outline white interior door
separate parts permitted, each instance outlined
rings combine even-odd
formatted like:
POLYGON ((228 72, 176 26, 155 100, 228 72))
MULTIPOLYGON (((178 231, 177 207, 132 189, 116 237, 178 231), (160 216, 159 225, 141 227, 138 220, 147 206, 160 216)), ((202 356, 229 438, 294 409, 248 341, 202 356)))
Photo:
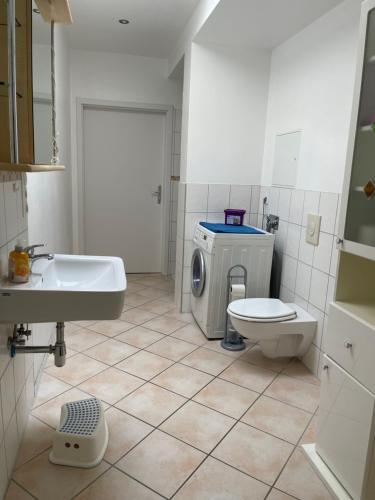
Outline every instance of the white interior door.
POLYGON ((83 186, 84 190, 83 211, 85 253, 95 255, 111 255, 123 257, 127 273, 161 272, 162 226, 162 205, 153 193, 163 184, 163 175, 166 116, 161 113, 134 110, 85 107, 83 119, 83 186))

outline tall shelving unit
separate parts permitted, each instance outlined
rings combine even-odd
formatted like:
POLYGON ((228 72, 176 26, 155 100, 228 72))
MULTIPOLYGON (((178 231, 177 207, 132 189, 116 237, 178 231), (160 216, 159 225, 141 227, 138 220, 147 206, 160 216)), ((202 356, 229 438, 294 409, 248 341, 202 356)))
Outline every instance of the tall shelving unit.
POLYGON ((321 392, 319 408, 316 443, 304 446, 304 451, 334 496, 340 500, 375 500, 375 249, 375 0, 364 0, 362 5, 356 82, 340 216, 338 246, 340 251, 334 302, 330 305, 324 355, 321 368, 321 392))

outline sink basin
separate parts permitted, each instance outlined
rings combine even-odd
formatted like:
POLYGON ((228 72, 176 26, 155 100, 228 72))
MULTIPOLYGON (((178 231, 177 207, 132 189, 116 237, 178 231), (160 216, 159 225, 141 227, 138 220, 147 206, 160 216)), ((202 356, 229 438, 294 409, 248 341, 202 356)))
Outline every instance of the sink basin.
POLYGON ((126 279, 123 261, 117 257, 104 257, 73 255, 62 255, 56 254, 53 260, 39 260, 34 263, 29 282, 25 284, 13 284, 4 279, 0 286, 0 323, 32 323, 55 322, 86 320, 109 320, 118 318, 122 313, 126 284, 126 279))

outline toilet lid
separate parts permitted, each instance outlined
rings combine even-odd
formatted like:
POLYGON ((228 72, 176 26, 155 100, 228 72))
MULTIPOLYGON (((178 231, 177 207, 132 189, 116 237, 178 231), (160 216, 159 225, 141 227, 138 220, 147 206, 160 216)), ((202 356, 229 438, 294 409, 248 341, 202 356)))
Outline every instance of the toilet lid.
POLYGON ((247 299, 242 299, 231 302, 228 307, 228 311, 234 315, 248 320, 261 322, 284 321, 296 318, 296 311, 278 299, 256 298, 249 298, 247 299))

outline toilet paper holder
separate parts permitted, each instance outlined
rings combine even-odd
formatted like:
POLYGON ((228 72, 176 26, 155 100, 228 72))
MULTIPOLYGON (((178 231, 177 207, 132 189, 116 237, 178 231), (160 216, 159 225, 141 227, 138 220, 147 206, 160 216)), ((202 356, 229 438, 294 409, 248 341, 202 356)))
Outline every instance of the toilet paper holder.
POLYGON ((232 351, 239 351, 245 349, 246 345, 241 335, 232 327, 227 309, 229 305, 232 286, 233 284, 233 280, 241 280, 245 290, 244 294, 246 299, 247 293, 247 270, 242 264, 238 264, 231 267, 228 272, 227 279, 226 312, 225 310, 226 316, 224 337, 221 342, 221 345, 224 349, 232 351), (242 274, 234 274, 234 271, 238 269, 242 270, 242 274))

